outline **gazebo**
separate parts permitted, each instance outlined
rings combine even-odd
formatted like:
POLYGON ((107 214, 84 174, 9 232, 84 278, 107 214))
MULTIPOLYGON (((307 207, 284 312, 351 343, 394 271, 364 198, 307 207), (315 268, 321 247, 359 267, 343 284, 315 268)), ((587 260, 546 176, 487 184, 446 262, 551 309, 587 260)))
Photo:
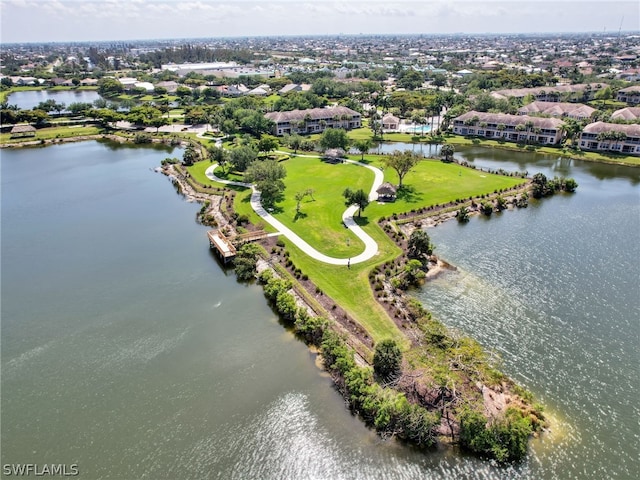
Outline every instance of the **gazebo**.
POLYGON ((384 182, 376 191, 378 194, 378 200, 383 201, 393 202, 396 198, 397 188, 392 184, 388 182, 384 182))
POLYGON ((28 125, 16 125, 12 128, 11 132, 11 138, 26 137, 31 137, 36 135, 36 128, 32 126, 27 124, 28 125))
POLYGON ((341 162, 345 154, 344 150, 340 148, 332 148, 326 150, 323 154, 323 160, 324 160, 330 163, 337 163, 341 162))

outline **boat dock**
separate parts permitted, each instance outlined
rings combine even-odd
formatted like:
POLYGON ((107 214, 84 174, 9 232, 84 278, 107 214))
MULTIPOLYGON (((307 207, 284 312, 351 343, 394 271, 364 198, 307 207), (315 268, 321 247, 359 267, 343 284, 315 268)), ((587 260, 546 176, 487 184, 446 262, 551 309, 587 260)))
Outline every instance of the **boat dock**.
POLYGON ((237 254, 236 245, 240 245, 248 242, 260 240, 267 237, 269 234, 263 230, 252 232, 250 232, 230 237, 225 236, 223 232, 219 230, 211 230, 207 232, 209 240, 210 248, 215 248, 220 258, 225 264, 233 260, 237 254))
POLYGON ((210 248, 215 248, 220 258, 225 264, 234 259, 237 253, 235 246, 232 243, 220 230, 211 230, 207 232, 209 240, 210 248))

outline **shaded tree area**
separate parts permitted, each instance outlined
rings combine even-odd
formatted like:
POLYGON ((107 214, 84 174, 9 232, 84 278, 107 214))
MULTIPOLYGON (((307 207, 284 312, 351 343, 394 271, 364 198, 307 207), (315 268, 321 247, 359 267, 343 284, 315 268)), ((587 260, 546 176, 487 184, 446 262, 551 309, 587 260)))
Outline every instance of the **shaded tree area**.
POLYGON ((579 185, 577 183, 573 178, 555 177, 549 181, 543 173, 538 173, 533 176, 531 189, 533 197, 538 199, 543 197, 552 195, 559 191, 564 191, 568 193, 573 193, 579 185))
POLYGON ((336 148, 340 148, 344 150, 348 149, 350 142, 350 140, 345 130, 340 128, 328 128, 324 130, 320 138, 319 143, 320 147, 324 150, 336 148))
POLYGON ((283 165, 274 160, 265 160, 263 161, 254 161, 248 167, 245 173, 245 181, 251 183, 255 184, 257 189, 261 192, 261 200, 263 205, 267 208, 271 207, 278 201, 282 199, 285 186, 283 180, 286 176, 286 170, 283 165))
POLYGON ((273 111, 281 111, 302 110, 322 107, 326 106, 328 102, 326 98, 318 95, 310 91, 305 92, 290 92, 281 96, 273 103, 273 111))
POLYGON ((383 163, 387 168, 391 168, 396 171, 399 179, 399 188, 403 186, 403 179, 418 163, 422 158, 418 153, 407 150, 403 151, 396 150, 390 155, 383 158, 383 163))

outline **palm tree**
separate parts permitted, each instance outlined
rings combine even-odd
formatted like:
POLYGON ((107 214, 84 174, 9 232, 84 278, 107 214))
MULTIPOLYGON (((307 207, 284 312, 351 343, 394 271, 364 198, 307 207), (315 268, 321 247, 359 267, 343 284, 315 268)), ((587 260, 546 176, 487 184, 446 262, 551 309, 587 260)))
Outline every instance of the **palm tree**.
POLYGON ((371 140, 367 139, 363 139, 363 140, 356 141, 354 145, 357 150, 361 153, 361 160, 364 160, 364 154, 365 154, 371 149, 372 145, 373 145, 371 140))

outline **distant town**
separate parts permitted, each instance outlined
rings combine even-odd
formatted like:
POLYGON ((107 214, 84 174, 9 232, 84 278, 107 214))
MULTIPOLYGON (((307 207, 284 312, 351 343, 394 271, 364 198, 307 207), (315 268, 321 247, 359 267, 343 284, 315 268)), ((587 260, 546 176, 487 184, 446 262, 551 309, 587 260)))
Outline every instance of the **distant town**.
POLYGON ((179 125, 202 125, 224 134, 270 134, 280 137, 321 133, 328 128, 356 129, 368 127, 374 140, 385 133, 436 134, 443 133, 509 142, 553 146, 625 156, 640 156, 640 33, 634 32, 553 35, 493 35, 285 37, 234 38, 54 44, 8 44, 2 46, 0 73, 2 131, 17 139, 32 138, 41 127, 62 126, 64 122, 98 123, 103 126, 171 132, 179 125), (63 104, 52 98, 26 109, 12 103, 11 93, 28 89, 96 90, 100 96, 95 101, 63 104), (241 103, 228 102, 235 98, 251 98, 241 103), (234 105, 245 112, 233 114, 234 105), (259 111, 264 120, 254 118, 259 111))

